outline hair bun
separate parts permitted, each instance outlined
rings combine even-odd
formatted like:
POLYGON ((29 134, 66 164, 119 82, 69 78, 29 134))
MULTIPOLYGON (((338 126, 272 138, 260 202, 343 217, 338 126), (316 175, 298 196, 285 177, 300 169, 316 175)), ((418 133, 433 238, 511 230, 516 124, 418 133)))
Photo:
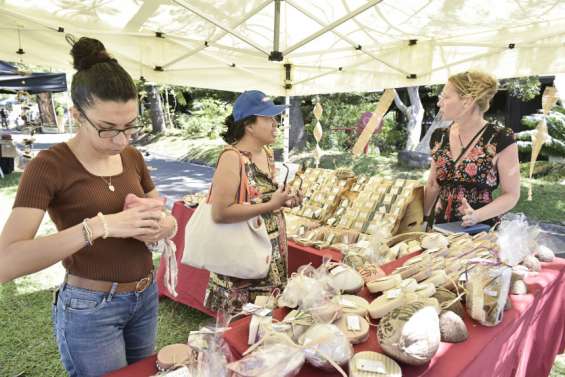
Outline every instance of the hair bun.
POLYGON ((116 61, 107 52, 104 45, 99 40, 82 36, 76 43, 74 43, 70 52, 73 58, 73 66, 77 71, 86 70, 93 66, 94 64, 112 61, 116 61))

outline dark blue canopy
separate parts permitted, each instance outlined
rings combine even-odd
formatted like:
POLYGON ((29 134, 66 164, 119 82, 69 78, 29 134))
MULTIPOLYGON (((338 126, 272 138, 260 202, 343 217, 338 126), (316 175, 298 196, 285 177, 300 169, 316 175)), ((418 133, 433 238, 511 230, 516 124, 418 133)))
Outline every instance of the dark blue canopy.
POLYGON ((33 73, 30 75, 23 75, 18 72, 17 68, 5 62, 0 61, 0 91, 5 92, 9 92, 26 91, 32 94, 47 92, 63 92, 67 90, 66 75, 63 73, 33 73))

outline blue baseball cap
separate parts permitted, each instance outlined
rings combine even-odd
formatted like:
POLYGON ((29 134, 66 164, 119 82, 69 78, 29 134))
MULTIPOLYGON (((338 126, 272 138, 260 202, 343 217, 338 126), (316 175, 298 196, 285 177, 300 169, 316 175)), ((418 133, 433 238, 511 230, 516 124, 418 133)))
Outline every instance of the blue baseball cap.
POLYGON ((270 117, 275 116, 283 112, 287 106, 285 105, 275 105, 271 99, 262 92, 257 90, 252 90, 250 91, 246 91, 239 95, 234 104, 233 109, 233 113, 234 121, 237 122, 241 120, 254 115, 257 116, 265 116, 270 117))

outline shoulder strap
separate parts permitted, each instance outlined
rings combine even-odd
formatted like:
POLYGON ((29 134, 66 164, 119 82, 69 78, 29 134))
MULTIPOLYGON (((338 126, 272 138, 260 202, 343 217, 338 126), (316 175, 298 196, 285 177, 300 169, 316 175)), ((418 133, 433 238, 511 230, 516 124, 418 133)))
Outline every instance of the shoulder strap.
MULTIPOLYGON (((475 144, 476 140, 483 132, 487 128, 488 122, 476 133, 472 139, 463 149, 455 161, 453 165, 455 167, 469 149, 469 148, 475 144)), ((427 219, 427 224, 426 231, 430 231, 432 228, 435 221, 435 208, 439 199, 440 193, 439 191, 434 200, 427 219)))
MULTIPOLYGON (((245 162, 241 153, 238 149, 232 146, 226 146, 223 151, 219 155, 217 160, 216 169, 223 154, 228 151, 233 151, 237 152, 239 156, 240 168, 240 183, 236 195, 236 200, 238 204, 246 203, 249 199, 249 183, 247 175, 245 169, 245 162)), ((213 187, 213 183, 210 187, 206 203, 209 203, 213 187)))

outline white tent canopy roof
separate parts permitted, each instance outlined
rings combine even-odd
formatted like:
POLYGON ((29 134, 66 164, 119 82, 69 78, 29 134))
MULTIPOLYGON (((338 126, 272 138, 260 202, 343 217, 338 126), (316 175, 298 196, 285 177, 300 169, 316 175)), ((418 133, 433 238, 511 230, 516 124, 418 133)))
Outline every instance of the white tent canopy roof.
POLYGON ((134 78, 142 76, 153 82, 236 91, 260 89, 272 95, 300 95, 320 93, 379 90, 385 88, 441 83, 451 74, 471 69, 485 70, 501 78, 542 74, 565 73, 565 0, 327 0, 84 0, 0 0, 1 37, 0 59, 48 66, 72 72, 69 44, 65 40, 65 34, 99 38, 134 78), (26 54, 16 54, 21 47, 26 54), (282 59, 269 60, 270 55, 282 59), (277 19, 279 33, 275 33, 277 19))

